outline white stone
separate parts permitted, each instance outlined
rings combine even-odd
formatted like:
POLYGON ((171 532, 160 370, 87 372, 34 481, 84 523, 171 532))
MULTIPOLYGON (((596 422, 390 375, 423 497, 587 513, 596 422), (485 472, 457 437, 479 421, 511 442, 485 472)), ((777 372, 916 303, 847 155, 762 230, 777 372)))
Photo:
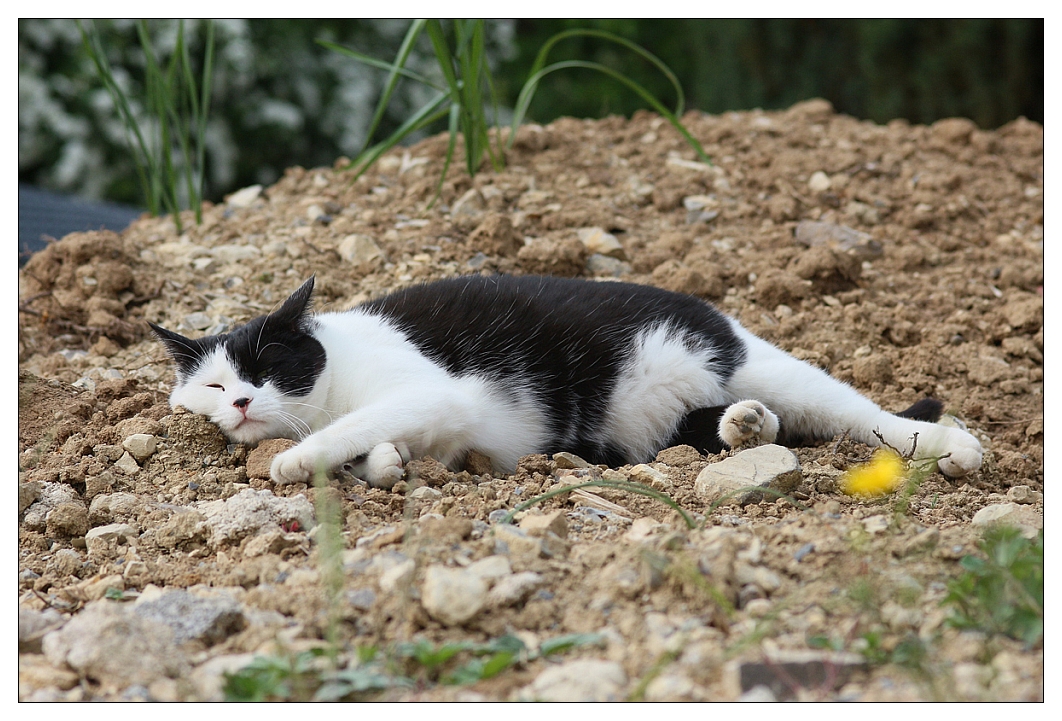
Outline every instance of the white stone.
POLYGON ((527 599, 528 596, 544 583, 543 575, 533 572, 523 572, 504 577, 497 581, 488 596, 488 605, 492 607, 502 607, 515 605, 527 599))
POLYGON ((85 536, 86 547, 90 557, 98 558, 114 558, 119 552, 118 547, 123 539, 128 546, 134 544, 139 535, 136 529, 127 524, 115 523, 90 529, 85 536))
POLYGON ((487 585, 484 580, 462 569, 453 569, 440 565, 433 565, 427 569, 422 589, 422 603, 428 614, 445 625, 450 626, 460 625, 471 619, 483 609, 487 601, 487 585))
POLYGON ((683 205, 687 211, 699 211, 715 205, 717 202, 712 196, 706 195, 696 195, 683 197, 683 205))
POLYGON ((599 254, 626 261, 626 255, 622 245, 615 236, 598 227, 590 227, 577 230, 580 242, 593 254, 599 254))
POLYGON ((196 312, 188 315, 183 319, 184 324, 190 328, 197 330, 204 330, 213 324, 213 320, 208 314, 201 312, 196 312))
POLYGON ((440 498, 444 495, 441 491, 427 486, 420 486, 412 491, 409 495, 410 498, 419 499, 425 499, 432 500, 440 498))
POLYGON ((113 540, 124 538, 128 541, 135 540, 139 535, 135 528, 128 524, 118 523, 95 527, 89 530, 86 535, 86 543, 92 539, 113 540))
POLYGON ((341 257, 346 261, 356 265, 372 261, 384 256, 383 252, 371 236, 361 234, 349 234, 339 243, 338 250, 341 257))
POLYGON ((628 677, 618 662, 594 659, 581 659, 548 668, 540 673, 532 683, 521 693, 521 697, 530 700, 554 702, 613 702, 623 700, 628 677))
POLYGON ((686 160, 679 157, 671 157, 667 158, 666 165, 670 167, 677 168, 705 173, 712 173, 718 171, 715 167, 706 163, 695 161, 686 160))
POLYGON ((505 544, 511 555, 537 557, 542 554, 542 543, 540 539, 529 535, 525 530, 506 523, 494 524, 493 531, 495 539, 505 544))
POLYGON ((198 502, 195 507, 206 517, 205 523, 211 534, 210 543, 215 546, 228 542, 238 542, 244 537, 281 529, 281 524, 289 524, 293 521, 298 522, 300 529, 307 531, 315 526, 314 508, 302 493, 290 498, 274 496, 267 488, 259 491, 248 488, 225 500, 198 502))
POLYGON ((645 700, 651 702, 690 701, 695 688, 693 682, 683 674, 665 673, 652 680, 648 685, 645 692, 645 700))
POLYGON ((379 583, 382 591, 388 593, 405 588, 412 580, 416 565, 414 559, 407 559, 386 571, 381 575, 379 583))
POLYGON ((485 206, 484 199, 482 195, 478 189, 472 188, 463 194, 451 207, 451 216, 457 216, 461 215, 474 216, 480 214, 485 206))
POLYGON ((661 529, 666 528, 665 524, 663 524, 650 517, 643 517, 634 520, 630 528, 624 535, 624 539, 633 543, 639 543, 649 538, 661 529))
POLYGON ((550 530, 562 539, 568 535, 568 522, 564 511, 559 510, 544 514, 528 514, 519 521, 519 528, 533 535, 541 535, 550 530))
POLYGON ((629 472, 629 477, 631 481, 643 484, 659 490, 667 490, 671 488, 672 484, 669 478, 662 472, 646 464, 638 464, 631 468, 629 472))
POLYGON ((553 459, 558 469, 590 468, 590 464, 579 456, 568 452, 558 452, 553 455, 553 459))
POLYGON ((889 519, 883 515, 876 515, 863 519, 862 521, 864 528, 869 534, 875 534, 883 531, 887 529, 889 525, 889 519))
POLYGON ((127 475, 132 475, 138 472, 140 468, 136 461, 130 453, 126 450, 114 465, 117 468, 127 475))
POLYGON ((142 501, 137 495, 126 492, 119 492, 110 494, 100 494, 93 497, 89 507, 89 514, 90 522, 95 525, 103 525, 118 521, 131 519, 141 506, 142 501))
POLYGON ((1043 528, 1044 519, 1034 507, 1007 502, 987 506, 978 511, 970 522, 973 527, 988 527, 994 525, 1008 525, 1017 527, 1026 538, 1034 538, 1038 530, 1043 528))
POLYGON ((210 251, 211 255, 221 263, 228 264, 238 263, 256 259, 261 256, 261 252, 256 246, 250 245, 246 245, 227 244, 215 247, 210 251))
POLYGON ((145 460, 155 453, 157 446, 157 441, 156 437, 150 434, 137 433, 129 436, 123 441, 123 448, 127 451, 132 454, 135 459, 141 462, 145 460))
POLYGON ((468 566, 465 571, 482 579, 488 583, 492 583, 499 579, 512 574, 511 566, 508 557, 501 555, 492 555, 479 560, 468 566))
POLYGON ((257 654, 251 653, 217 656, 196 667, 191 673, 189 679, 194 690, 196 700, 202 702, 224 702, 223 688, 227 680, 226 674, 234 674, 249 665, 254 659, 257 654))
POLYGON ((237 191, 226 198, 227 204, 233 207, 249 207, 260 195, 262 191, 262 186, 257 184, 249 186, 237 191))
POLYGON ((823 192, 827 190, 831 187, 831 183, 830 179, 824 171, 818 171, 813 173, 808 182, 809 189, 814 192, 823 192))
POLYGON ((64 503, 78 503, 80 499, 76 492, 69 485, 60 483, 40 482, 36 499, 27 507, 21 524, 28 529, 41 531, 45 529, 47 514, 56 507, 64 503))
POLYGON ((1016 485, 1007 490, 1007 499, 1012 502, 1020 504, 1033 504, 1043 500, 1043 494, 1032 490, 1027 485, 1016 485))
POLYGON ((695 481, 695 492, 706 501, 713 502, 729 494, 739 503, 756 502, 761 494, 753 490, 748 491, 742 490, 752 487, 769 487, 784 493, 792 491, 802 480, 800 462, 791 450, 775 444, 769 444, 744 450, 722 461, 710 465, 703 469, 695 481))
POLYGON ((616 278, 630 274, 632 270, 631 264, 625 261, 598 253, 593 253, 588 258, 586 264, 586 269, 589 274, 595 277, 612 277, 616 278))
POLYGON ((735 567, 735 578, 740 585, 754 584, 769 595, 781 588, 781 577, 775 572, 763 566, 755 566, 744 563, 738 563, 735 567))
POLYGON ((187 663, 184 655, 175 644, 173 631, 164 624, 140 617, 130 607, 108 601, 98 601, 89 605, 60 629, 47 634, 43 640, 44 654, 54 666, 65 665, 107 687, 122 688, 135 684, 146 686, 160 678, 177 678, 187 673, 187 663))

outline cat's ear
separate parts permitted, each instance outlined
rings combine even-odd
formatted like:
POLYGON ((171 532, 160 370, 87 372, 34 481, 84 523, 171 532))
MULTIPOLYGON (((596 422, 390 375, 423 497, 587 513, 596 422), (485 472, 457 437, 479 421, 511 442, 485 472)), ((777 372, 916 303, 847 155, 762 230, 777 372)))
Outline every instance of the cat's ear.
POLYGON ((188 338, 153 323, 147 322, 154 334, 164 345, 177 367, 178 375, 183 376, 189 375, 198 365, 202 359, 205 351, 203 344, 199 341, 188 338))
POLYGON ((287 326, 298 327, 301 321, 309 312, 315 280, 315 275, 308 280, 286 299, 279 309, 269 314, 268 320, 287 326))

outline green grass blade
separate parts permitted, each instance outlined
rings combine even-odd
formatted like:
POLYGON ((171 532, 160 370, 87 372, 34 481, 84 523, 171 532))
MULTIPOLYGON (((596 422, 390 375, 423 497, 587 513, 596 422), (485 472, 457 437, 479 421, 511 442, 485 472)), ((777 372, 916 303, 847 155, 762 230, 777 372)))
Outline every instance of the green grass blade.
POLYGON ((198 113, 195 81, 191 71, 191 64, 184 32, 184 19, 178 21, 178 35, 177 42, 172 58, 170 84, 168 97, 170 114, 175 128, 183 164, 180 173, 184 180, 189 206, 194 212, 197 224, 201 221, 201 212, 195 178, 195 169, 192 148, 192 130, 196 124, 198 113), (183 99, 184 108, 178 108, 176 103, 183 99))
MULTIPOLYGON (((475 175, 475 155, 478 142, 468 107, 465 103, 465 89, 469 84, 456 73, 454 56, 451 52, 441 23, 437 20, 429 20, 427 28, 439 65, 450 91, 451 110, 449 127, 450 143, 444 168, 444 178, 450 162, 458 130, 464 135, 466 167, 470 175, 475 175)), ((463 24, 459 22, 454 25, 458 37, 458 50, 463 53, 467 45, 463 24)), ((437 198, 443 182, 441 177, 436 196, 429 205, 433 204, 437 198)))
POLYGON ((463 86, 464 106, 468 110, 469 129, 474 139, 473 151, 470 155, 470 174, 474 174, 478 169, 484 153, 490 151, 488 128, 482 91, 485 77, 489 76, 489 69, 486 64, 485 39, 484 23, 481 19, 472 22, 466 30, 469 51, 461 55, 463 74, 465 81, 463 86))
POLYGON ((439 20, 427 20, 426 28, 433 46, 440 69, 443 75, 452 98, 457 101, 459 93, 459 85, 453 64, 453 58, 446 41, 445 33, 439 20))
POLYGON ((530 72, 532 76, 544 67, 549 53, 556 44, 565 39, 578 36, 597 37, 619 44, 636 53, 654 65, 669 81, 675 90, 677 98, 674 115, 681 116, 684 109, 684 94, 677 78, 667 65, 657 57, 639 45, 622 37, 604 30, 588 29, 572 29, 558 33, 550 38, 542 47, 530 72))
POLYGON ((435 193, 426 208, 431 208, 440 196, 456 147, 457 133, 460 111, 460 105, 451 103, 447 111, 449 115, 448 130, 449 135, 447 149, 444 159, 443 167, 437 184, 435 193))
MULTIPOLYGON (((408 76, 430 85, 427 81, 416 74, 406 71, 405 66, 417 40, 427 21, 418 18, 411 25, 407 31, 394 62, 387 68, 388 76, 368 130, 362 152, 368 148, 383 118, 392 96, 402 75, 408 76)), ((379 63, 369 57, 329 42, 318 40, 319 44, 347 55, 372 66, 379 67, 379 63)))
POLYGON ((213 20, 206 20, 206 42, 201 89, 201 97, 196 127, 197 139, 197 156, 196 165, 198 176, 198 196, 200 200, 197 209, 197 222, 201 222, 202 214, 201 202, 205 187, 206 165, 205 158, 207 121, 209 114, 212 86, 215 43, 215 28, 213 20))
POLYGON ((321 39, 314 41, 322 46, 351 58, 366 65, 390 72, 394 72, 398 75, 411 79, 440 91, 444 89, 425 76, 401 66, 376 59, 344 46, 321 39))
POLYGON ((383 141, 373 146, 357 156, 347 167, 347 169, 355 168, 354 180, 361 176, 380 156, 397 145, 409 134, 429 125, 444 116, 448 112, 447 108, 440 109, 450 97, 447 93, 441 93, 426 104, 383 141))
POLYGON ((126 127, 130 148, 149 210, 152 215, 158 215, 160 203, 157 193, 157 186, 152 179, 156 174, 154 160, 139 124, 133 114, 127 98, 115 81, 94 25, 90 34, 78 19, 77 25, 82 38, 85 51, 95 66, 100 79, 115 105, 126 127))
POLYGON ((166 78, 156 59, 146 21, 140 20, 136 25, 139 38, 145 57, 145 84, 148 106, 157 126, 158 174, 153 180, 159 185, 159 193, 163 204, 173 216, 178 233, 183 232, 176 196, 176 182, 172 160, 170 130, 170 119, 167 104, 168 90, 166 78))
POLYGON ((196 77, 193 72, 188 43, 183 41, 183 20, 179 28, 179 51, 182 73, 184 80, 186 105, 188 109, 187 118, 182 134, 186 167, 185 172, 190 204, 195 214, 197 224, 202 223, 202 201, 205 182, 205 143, 206 121, 209 106, 210 90, 213 67, 214 26, 212 21, 206 20, 206 35, 202 85, 197 89, 196 77), (186 149, 189 145, 194 147, 194 154, 186 149))
POLYGON ((699 143, 686 129, 676 115, 669 110, 654 96, 642 86, 618 72, 601 64, 585 61, 562 61, 543 68, 529 77, 519 94, 515 110, 509 142, 510 148, 514 140, 516 131, 525 115, 539 83, 543 77, 559 70, 571 68, 582 68, 594 70, 610 76, 633 90, 676 129, 704 162, 711 163, 710 158, 699 143))

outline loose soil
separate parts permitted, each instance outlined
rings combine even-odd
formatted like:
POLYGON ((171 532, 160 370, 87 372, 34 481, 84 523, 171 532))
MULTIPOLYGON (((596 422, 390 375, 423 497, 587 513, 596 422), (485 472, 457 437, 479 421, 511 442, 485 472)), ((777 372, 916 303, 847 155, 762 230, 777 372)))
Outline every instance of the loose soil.
MULTIPOLYGON (((620 696, 658 700, 733 700, 743 693, 740 665, 820 644, 859 652, 874 637, 887 652, 915 636, 926 652, 915 672, 887 659, 863 665, 846 681, 794 690, 797 698, 879 700, 1035 700, 1043 697, 1043 651, 999 635, 952 629, 940 601, 982 532, 971 520, 983 507, 1021 498, 1024 524, 1043 527, 1043 127, 1022 118, 992 132, 955 118, 926 127, 895 120, 884 127, 836 114, 826 101, 808 101, 782 112, 690 113, 683 120, 714 161, 704 165, 667 122, 649 113, 597 121, 569 119, 520 129, 504 170, 468 175, 453 168, 431 208, 447 143, 441 135, 391 153, 355 182, 340 158, 333 168, 291 168, 275 186, 204 209, 201 225, 186 213, 181 236, 170 219, 142 218, 123 233, 77 233, 52 244, 19 270, 19 607, 74 616, 111 586, 129 599, 162 588, 223 589, 247 609, 278 612, 281 626, 249 625, 189 655, 191 669, 228 654, 292 652, 323 645, 330 627, 337 629, 341 663, 350 663, 357 645, 388 649, 405 640, 486 642, 509 632, 530 645, 567 633, 602 632, 604 641, 563 655, 618 662, 627 680, 620 696), (870 448, 843 438, 797 451, 805 478, 790 498, 712 508, 694 493, 693 480, 711 458, 684 447, 663 451, 654 466, 667 477, 668 494, 704 526, 690 531, 670 508, 652 499, 613 489, 557 496, 526 512, 532 516, 559 510, 568 522, 521 545, 500 540, 497 514, 556 486, 558 479, 627 478, 631 468, 569 470, 547 457, 528 457, 513 477, 493 478, 475 463, 455 474, 428 460, 409 464, 408 477, 392 491, 370 489, 347 475, 333 480, 327 491, 301 486, 273 487, 252 449, 229 445, 209 421, 167 407, 172 371, 146 320, 192 335, 221 330, 268 311, 315 273, 318 310, 340 309, 411 284, 463 273, 546 273, 651 284, 703 297, 793 355, 825 369, 891 410, 933 395, 983 441, 984 468, 955 484, 933 473, 907 492, 876 500, 849 498, 836 488, 840 472, 869 457, 870 448), (218 540, 184 519, 203 502, 230 498, 248 488, 340 506, 345 586, 331 627, 316 533, 290 524, 272 535, 218 540), (448 626, 425 611, 420 591, 432 563, 458 568, 500 552, 514 571, 540 574, 533 593, 448 626), (91 527, 129 523, 135 536, 90 553, 84 538, 91 527), (122 443, 136 432, 159 439, 155 453, 136 463, 122 443), (383 591, 380 575, 398 559, 415 560, 413 576, 383 591)), ((48 663, 32 648, 20 661, 20 698, 117 699, 128 689, 48 663)), ((428 684, 369 697, 389 699, 515 699, 550 663, 524 662, 490 680, 459 687, 428 684)), ((182 677, 148 687, 161 700, 202 698, 205 692, 182 677)))

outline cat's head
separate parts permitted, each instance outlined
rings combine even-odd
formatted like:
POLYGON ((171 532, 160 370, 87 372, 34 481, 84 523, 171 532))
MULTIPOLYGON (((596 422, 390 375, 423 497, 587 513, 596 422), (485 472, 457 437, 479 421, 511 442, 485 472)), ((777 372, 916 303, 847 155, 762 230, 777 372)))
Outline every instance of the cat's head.
POLYGON ((258 317, 228 333, 194 339, 190 339, 151 323, 151 328, 166 347, 175 365, 176 382, 170 397, 170 406, 183 406, 193 412, 209 416, 232 441, 253 444, 268 438, 300 438, 308 434, 309 428, 299 417, 303 399, 312 392, 326 362, 325 350, 312 334, 314 322, 309 310, 314 283, 312 276, 276 310, 267 315, 258 317))

